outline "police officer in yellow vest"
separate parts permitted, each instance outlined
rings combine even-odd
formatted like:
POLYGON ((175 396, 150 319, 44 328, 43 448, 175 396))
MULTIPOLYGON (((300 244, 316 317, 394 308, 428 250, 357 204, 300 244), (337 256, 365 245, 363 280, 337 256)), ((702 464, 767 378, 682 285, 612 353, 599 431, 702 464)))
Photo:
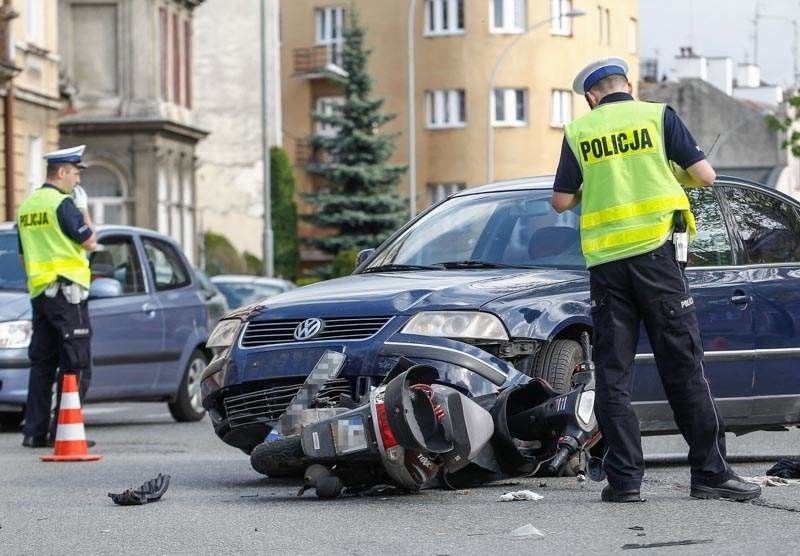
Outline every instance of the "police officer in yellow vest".
POLYGON ((703 371, 703 353, 693 301, 683 271, 688 243, 696 229, 688 200, 669 161, 677 162, 682 183, 692 186, 709 186, 717 175, 676 113, 664 104, 634 101, 627 77, 628 65, 622 58, 607 58, 587 65, 576 77, 572 89, 584 96, 592 111, 567 125, 551 203, 559 213, 581 204, 581 244, 589 271, 597 380, 597 416, 607 447, 603 465, 609 482, 600 496, 606 502, 639 502, 644 469, 639 422, 630 402, 631 374, 642 320, 654 353, 661 379, 677 425, 688 444, 691 473, 690 496, 701 498, 753 499, 761 494, 759 486, 742 481, 726 463, 724 424, 703 371))
POLYGON ((44 156, 47 161, 47 182, 28 197, 20 207, 17 220, 21 256, 27 276, 33 312, 33 330, 29 353, 31 366, 25 414, 23 446, 36 448, 52 445, 55 435, 58 406, 51 421, 52 387, 59 368, 57 405, 60 401, 61 377, 64 373, 78 373, 81 399, 88 388, 90 376, 90 346, 91 330, 86 300, 90 281, 90 271, 86 253, 96 248, 95 234, 86 209, 86 196, 79 184, 85 145, 52 152, 44 156))

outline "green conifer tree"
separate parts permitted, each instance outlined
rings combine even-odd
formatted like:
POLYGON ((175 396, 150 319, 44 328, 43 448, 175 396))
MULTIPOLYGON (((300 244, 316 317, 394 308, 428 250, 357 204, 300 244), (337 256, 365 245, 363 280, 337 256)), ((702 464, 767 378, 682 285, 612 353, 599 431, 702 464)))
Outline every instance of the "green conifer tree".
POLYGON ((336 127, 338 132, 334 137, 317 134, 311 137, 312 148, 321 155, 308 165, 307 171, 322 178, 324 184, 316 194, 306 195, 306 199, 316 210, 307 218, 318 227, 337 230, 333 235, 313 238, 308 241, 325 252, 335 255, 344 250, 356 250, 375 247, 383 241, 407 219, 405 201, 398 195, 397 184, 407 167, 388 163, 394 150, 395 134, 382 134, 379 129, 396 116, 380 113, 385 99, 371 99, 372 80, 367 71, 367 61, 371 52, 364 47, 365 29, 359 25, 357 13, 351 10, 348 27, 344 33, 342 64, 345 75, 339 79, 344 89, 344 102, 330 114, 312 113, 314 121, 336 127))

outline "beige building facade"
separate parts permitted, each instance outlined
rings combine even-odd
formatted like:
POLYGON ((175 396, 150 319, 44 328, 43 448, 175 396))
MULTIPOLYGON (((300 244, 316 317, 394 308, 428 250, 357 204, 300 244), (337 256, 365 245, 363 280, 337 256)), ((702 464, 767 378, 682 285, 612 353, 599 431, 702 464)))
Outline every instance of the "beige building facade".
MULTIPOLYGON (((624 56, 630 63, 632 84, 638 81, 638 0, 417 0, 410 2, 383 0, 281 0, 282 66, 284 144, 295 163, 298 191, 311 192, 317 185, 302 169, 309 155, 306 138, 315 131, 336 132, 313 127, 311 110, 323 110, 341 99, 341 88, 330 77, 338 71, 336 64, 348 10, 356 9, 367 32, 366 44, 372 51, 368 69, 374 80, 374 96, 386 98, 385 110, 398 116, 380 131, 399 134, 394 162, 409 163, 408 24, 409 4, 413 5, 414 84, 416 177, 415 210, 420 210, 460 189, 476 186, 488 181, 555 173, 565 124, 588 111, 584 99, 570 92, 575 73, 588 62, 604 56, 624 56), (494 143, 491 165, 488 154, 490 140, 494 143), (496 69, 495 83, 490 92, 490 78, 496 69), (569 17, 564 14, 581 11, 584 15, 569 17)), ((409 197, 409 175, 403 177, 400 195, 409 197)), ((301 236, 309 236, 315 231, 305 222, 301 227, 301 236)), ((306 250, 303 258, 307 263, 315 254, 306 250)), ((301 203, 301 212, 310 209, 301 203)))
POLYGON ((60 102, 59 85, 59 64, 57 24, 57 3, 49 0, 6 0, 0 7, 0 127, 2 138, 0 145, 0 209, 5 220, 14 220, 17 208, 32 190, 40 186, 45 178, 45 165, 42 157, 44 153, 58 148, 59 134, 58 123, 60 102))

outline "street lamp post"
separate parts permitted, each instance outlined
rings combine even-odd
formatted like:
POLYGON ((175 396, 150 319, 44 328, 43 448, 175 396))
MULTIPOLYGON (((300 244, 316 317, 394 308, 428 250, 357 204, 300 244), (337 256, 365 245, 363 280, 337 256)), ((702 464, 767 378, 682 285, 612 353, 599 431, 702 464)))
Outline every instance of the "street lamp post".
POLYGON ((536 22, 528 27, 512 41, 508 43, 498 58, 492 70, 488 88, 487 103, 487 183, 491 183, 494 179, 494 137, 491 105, 491 101, 494 91, 496 77, 499 69, 507 55, 520 40, 529 35, 532 31, 541 26, 561 17, 573 18, 585 15, 586 12, 582 10, 573 10, 560 15, 544 19, 536 22))
POLYGON ((414 22, 416 0, 408 0, 407 49, 408 65, 407 70, 408 92, 408 121, 407 125, 408 143, 409 172, 408 176, 409 182, 409 204, 410 218, 414 217, 416 213, 416 113, 415 81, 414 22))
POLYGON ((262 245, 263 269, 265 277, 272 277, 274 273, 273 236, 271 209, 271 174, 269 144, 269 138, 267 97, 268 93, 267 86, 267 41, 266 34, 267 0, 261 0, 260 7, 261 87, 261 121, 262 141, 263 201, 263 241, 262 245))

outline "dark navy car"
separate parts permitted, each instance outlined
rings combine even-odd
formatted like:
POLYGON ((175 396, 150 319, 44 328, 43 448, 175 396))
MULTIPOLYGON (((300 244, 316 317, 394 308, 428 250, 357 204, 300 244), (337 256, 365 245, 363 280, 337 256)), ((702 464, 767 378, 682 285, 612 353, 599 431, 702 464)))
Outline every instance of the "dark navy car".
MULTIPOLYGON (((230 314, 216 327, 208 343, 217 353, 202 377, 203 402, 222 441, 248 452, 262 442, 326 350, 345 353, 345 367, 318 394, 314 402, 319 408, 362 398, 391 368, 401 355, 437 366, 441 380, 476 396, 526 375, 543 376, 559 391, 568 388, 575 363, 580 360, 579 333, 591 329, 587 273, 581 253, 577 210, 558 215, 550 207, 552 178, 536 178, 494 184, 462 192, 420 214, 365 259, 351 276, 300 288, 230 314)), ((687 270, 702 331, 706 373, 729 428, 738 432, 800 423, 800 203, 769 188, 734 178, 721 178, 713 187, 687 190, 699 225, 687 270)), ((677 433, 646 336, 643 331, 636 358, 632 393, 644 433, 677 433)))

